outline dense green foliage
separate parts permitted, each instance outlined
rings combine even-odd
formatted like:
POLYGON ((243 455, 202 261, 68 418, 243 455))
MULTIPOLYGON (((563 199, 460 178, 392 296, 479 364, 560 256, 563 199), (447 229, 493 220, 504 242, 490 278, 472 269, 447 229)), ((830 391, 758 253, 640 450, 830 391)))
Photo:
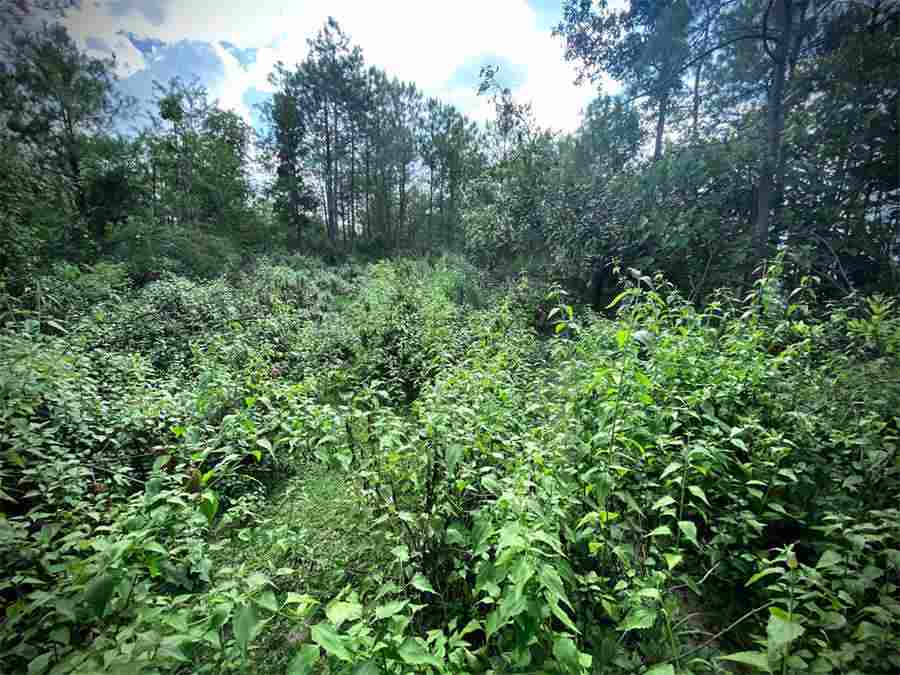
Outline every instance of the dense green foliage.
POLYGON ((723 294, 701 312, 663 281, 636 275, 619 297, 616 321, 564 303, 565 295, 522 278, 508 286, 493 286, 461 260, 407 261, 330 269, 308 258, 258 261, 254 269, 202 284, 168 276, 136 291, 118 284, 121 268, 62 269, 44 282, 46 315, 6 325, 3 340, 2 533, 4 620, 0 629, 3 660, 17 672, 331 672, 722 672, 734 660, 773 672, 896 672, 900 615, 900 514, 897 510, 900 318, 891 299, 839 305, 821 319, 809 281, 787 297, 775 268, 744 302, 723 294))
POLYGON ((633 0, 625 9, 611 10, 606 1, 566 0, 557 33, 565 40, 567 58, 577 65, 580 78, 596 78, 605 71, 622 80, 630 100, 644 108, 646 126, 653 128, 653 158, 608 183, 610 194, 582 215, 597 223, 592 234, 615 239, 621 226, 632 230, 625 243, 639 244, 639 255, 650 256, 686 291, 686 280, 698 293, 732 282, 727 271, 737 267, 745 278, 758 262, 789 242, 798 276, 812 272, 843 293, 852 290, 897 288, 896 240, 898 218, 900 99, 895 77, 900 19, 897 3, 784 0, 727 2, 720 0, 633 0), (724 270, 709 268, 722 258, 724 270))
POLYGON ((582 79, 614 74, 626 93, 595 98, 571 135, 543 128, 494 67, 483 67, 479 93, 490 98, 497 116, 484 126, 371 65, 332 18, 312 40, 301 64, 275 67, 259 130, 214 102, 198 82, 157 83, 151 119, 128 132, 111 63, 88 57, 57 24, 28 32, 28 1, 5 8, 0 83, 0 671, 15 673, 350 673, 632 673, 647 675, 736 672, 878 674, 900 672, 900 341, 898 5, 890 2, 638 0, 616 13, 605 2, 567 1, 557 31, 582 79))

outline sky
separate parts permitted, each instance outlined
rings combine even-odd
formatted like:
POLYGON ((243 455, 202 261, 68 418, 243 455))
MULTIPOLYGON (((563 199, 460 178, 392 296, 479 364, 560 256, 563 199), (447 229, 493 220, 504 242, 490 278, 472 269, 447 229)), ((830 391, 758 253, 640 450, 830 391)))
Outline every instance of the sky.
MULTIPOLYGON (((354 44, 361 46, 367 63, 383 68, 390 75, 415 83, 425 94, 453 104, 476 121, 490 118, 494 112, 488 100, 476 95, 480 67, 488 63, 500 66, 498 81, 511 88, 517 101, 531 102, 539 124, 565 132, 577 128, 582 110, 597 93, 597 85, 574 85, 574 68, 563 60, 563 42, 550 33, 561 17, 562 0, 82 0, 80 9, 69 11, 63 22, 82 47, 95 56, 115 55, 122 88, 143 102, 151 99, 153 80, 164 82, 177 75, 189 80, 195 74, 223 108, 235 110, 251 123, 257 121, 253 106, 272 93, 267 77, 278 60, 290 65, 303 61, 309 39, 320 29, 329 15, 335 17, 354 44)), ((612 93, 616 85, 607 81, 605 90, 612 93)))

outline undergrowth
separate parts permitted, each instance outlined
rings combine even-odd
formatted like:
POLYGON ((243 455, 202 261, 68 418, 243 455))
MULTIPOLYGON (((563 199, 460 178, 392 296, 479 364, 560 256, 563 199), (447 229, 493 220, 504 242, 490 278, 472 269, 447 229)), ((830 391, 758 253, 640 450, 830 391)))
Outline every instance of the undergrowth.
POLYGON ((897 509, 900 320, 893 299, 872 296, 827 307, 817 300, 814 279, 786 290, 775 265, 744 299, 723 293, 700 311, 661 279, 631 274, 605 317, 568 304, 564 292, 527 281, 492 285, 461 259, 406 260, 329 268, 308 258, 259 261, 253 268, 202 284, 166 274, 137 289, 114 267, 57 270, 23 295, 3 298, 0 343, 0 495, 5 513, 0 521, 0 659, 12 673, 284 672, 293 673, 627 673, 773 672, 895 673, 900 667, 900 513, 897 509))

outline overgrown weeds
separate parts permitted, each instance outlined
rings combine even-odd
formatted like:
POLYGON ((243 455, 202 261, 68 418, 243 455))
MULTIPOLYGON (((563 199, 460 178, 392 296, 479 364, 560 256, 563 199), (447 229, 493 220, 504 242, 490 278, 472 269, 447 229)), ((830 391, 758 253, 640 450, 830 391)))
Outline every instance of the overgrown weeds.
POLYGON ((0 656, 20 672, 422 672, 675 673, 728 671, 734 663, 765 672, 896 672, 900 643, 900 514, 897 510, 900 320, 890 299, 875 297, 819 313, 814 279, 783 289, 776 264, 745 299, 723 294, 700 311, 660 278, 628 275, 614 322, 570 306, 560 289, 536 289, 525 279, 505 293, 486 288, 476 271, 459 260, 401 261, 335 268, 297 258, 259 263, 253 271, 202 284, 166 276, 138 290, 86 297, 72 315, 19 315, 2 333, 3 398, 0 553, 5 571, 0 656), (317 519, 308 507, 342 493, 351 529, 317 519))

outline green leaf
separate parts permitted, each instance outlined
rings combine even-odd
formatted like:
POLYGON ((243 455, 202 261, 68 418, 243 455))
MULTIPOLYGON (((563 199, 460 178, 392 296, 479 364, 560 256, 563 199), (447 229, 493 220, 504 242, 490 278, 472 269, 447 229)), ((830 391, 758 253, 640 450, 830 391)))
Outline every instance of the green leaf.
POLYGON ((502 627, 500 612, 496 609, 488 615, 485 624, 485 632, 487 640, 490 640, 490 638, 498 629, 502 627))
POLYGON ((287 668, 286 675, 308 675, 312 673, 315 665, 319 659, 319 648, 313 645, 304 645, 290 662, 287 668))
POLYGON ((663 553, 668 569, 670 570, 674 569, 683 559, 683 557, 681 554, 663 553))
POLYGON ((614 307, 625 297, 633 293, 630 289, 621 292, 607 305, 605 309, 610 309, 614 307))
POLYGON ((682 468, 682 464, 679 462, 673 462, 668 465, 660 476, 660 480, 664 480, 666 477, 682 468))
POLYGON ((819 569, 834 566, 843 562, 843 557, 836 552, 829 549, 824 552, 816 564, 816 569, 819 569))
POLYGON ((675 670, 672 664, 668 663, 656 665, 649 669, 644 675, 675 675, 675 670))
POLYGON ((566 626, 575 633, 580 633, 579 629, 577 628, 572 620, 561 606, 554 602, 550 602, 551 610, 556 617, 566 626))
POLYGON ((29 662, 27 671, 28 675, 42 675, 47 669, 53 656, 53 651, 50 652, 46 652, 36 657, 29 662))
POLYGON ((268 590, 260 594, 255 600, 260 606, 274 613, 277 613, 279 609, 274 591, 268 590))
POLYGON ((117 583, 116 577, 108 574, 104 574, 94 579, 88 586, 85 593, 85 601, 97 617, 101 617, 112 596, 117 583))
POLYGON ((286 597, 285 604, 289 605, 298 604, 308 605, 317 604, 318 601, 309 594, 301 594, 294 592, 289 592, 286 597))
POLYGON ((202 495, 200 505, 200 512, 206 517, 209 524, 211 525, 219 509, 220 502, 216 493, 211 490, 206 490, 202 495))
POLYGON ((778 567, 772 568, 767 568, 755 574, 745 583, 745 588, 753 584, 757 581, 767 576, 774 574, 781 574, 784 570, 778 567))
POLYGON ((695 524, 689 521, 679 521, 678 526, 681 531, 686 537, 690 541, 699 548, 699 544, 697 538, 697 529, 695 524))
POLYGON ((412 580, 411 584, 417 589, 424 592, 429 592, 433 594, 437 594, 430 583, 429 580, 420 573, 417 573, 412 580))
POLYGON ((48 325, 66 335, 68 334, 68 331, 60 324, 57 321, 49 319, 45 321, 48 325))
POLYGON ((797 622, 791 619, 788 614, 776 608, 770 608, 770 618, 767 625, 767 643, 770 660, 783 654, 787 646, 805 633, 805 629, 797 622))
POLYGON ((656 528, 647 535, 647 537, 664 536, 672 536, 672 530, 667 526, 663 525, 656 528))
POLYGON ((374 660, 369 660, 362 663, 355 665, 352 671, 352 675, 381 675, 382 671, 381 669, 374 660))
POLYGON ((336 628, 340 628, 341 624, 347 621, 354 621, 360 618, 362 614, 363 608, 361 604, 348 602, 339 601, 328 606, 326 610, 326 616, 336 628))
POLYGON ((743 652, 739 652, 717 658, 721 660, 727 660, 751 666, 765 672, 772 672, 768 662, 767 654, 760 652, 754 652, 747 651, 743 652))
POLYGON ((652 628, 655 623, 658 614, 656 610, 644 607, 637 607, 632 609, 623 621, 618 625, 616 630, 623 631, 638 629, 647 629, 652 628))
POLYGON ((344 661, 352 661, 352 656, 345 645, 342 637, 337 634, 333 626, 324 622, 316 625, 311 628, 311 636, 314 642, 331 654, 344 661))
POLYGON ((633 372, 634 378, 643 386, 649 388, 652 386, 652 381, 646 374, 639 370, 633 372))
POLYGON ((255 635, 258 628, 258 621, 255 606, 251 604, 247 604, 240 609, 233 620, 233 625, 235 637, 238 644, 242 651, 246 652, 248 645, 255 635))
POLYGON ((707 506, 711 506, 707 498, 703 489, 698 486, 690 485, 687 489, 695 496, 702 500, 707 506))
POLYGON ((400 612, 409 604, 408 601, 392 601, 375 609, 376 618, 383 619, 393 616, 400 612))
POLYGON ((581 672, 579 657, 579 651, 574 641, 568 636, 564 635, 556 638, 553 645, 553 654, 559 664, 564 665, 569 672, 581 672))
POLYGON ((659 510, 668 506, 675 504, 675 499, 669 495, 666 495, 655 502, 651 508, 654 510, 659 510))
POLYGON ((51 631, 50 636, 51 640, 56 643, 65 646, 71 645, 71 632, 68 626, 63 625, 51 631))
POLYGON ((246 582, 249 587, 254 590, 270 584, 269 579, 263 574, 258 572, 254 572, 246 578, 246 582))
POLYGON ((548 594, 548 599, 555 604, 561 601, 571 608, 571 604, 566 595, 563 582, 556 569, 551 564, 544 564, 541 568, 538 577, 542 586, 545 588, 548 594))
POLYGON ((157 553, 162 556, 167 557, 168 553, 166 550, 159 542, 150 540, 152 541, 143 544, 143 549, 146 551, 157 553))
POLYGON ((231 610, 231 606, 224 606, 220 605, 214 609, 207 619, 206 626, 208 630, 217 631, 226 623, 229 617, 231 610))
POLYGON ((885 630, 882 628, 868 621, 862 621, 854 632, 854 637, 861 641, 874 640, 882 640, 885 636, 885 630))
POLYGON ((657 601, 662 602, 662 596, 659 590, 655 588, 648 587, 640 589, 637 593, 637 597, 645 597, 650 598, 657 601))
POLYGON ((443 663, 440 660, 430 653, 420 639, 410 637, 406 639, 399 649, 398 654, 404 662, 410 665, 430 665, 441 671, 443 663))
POLYGON ((458 444, 446 449, 445 454, 445 459, 447 470, 447 474, 451 476, 453 475, 456 467, 463 455, 463 447, 458 444))
POLYGON ((403 545, 399 545, 392 548, 391 552, 398 561, 402 563, 407 562, 410 558, 409 550, 407 546, 403 545))
POLYGON ((256 438, 256 444, 263 448, 271 453, 272 449, 271 443, 264 437, 256 438))
POLYGON ((516 617, 527 609, 527 601, 525 597, 518 588, 508 588, 498 608, 504 623, 508 623, 510 619, 516 617))
POLYGON ((783 468, 778 471, 778 475, 784 476, 789 479, 793 482, 797 482, 799 480, 795 472, 791 469, 783 468))
POLYGON ((172 635, 162 639, 157 651, 157 655, 161 657, 167 657, 184 664, 190 660, 184 651, 185 644, 190 639, 182 635, 172 635))
POLYGON ((815 658, 809 668, 809 672, 818 674, 821 673, 829 673, 833 672, 833 665, 825 658, 820 656, 815 658))

